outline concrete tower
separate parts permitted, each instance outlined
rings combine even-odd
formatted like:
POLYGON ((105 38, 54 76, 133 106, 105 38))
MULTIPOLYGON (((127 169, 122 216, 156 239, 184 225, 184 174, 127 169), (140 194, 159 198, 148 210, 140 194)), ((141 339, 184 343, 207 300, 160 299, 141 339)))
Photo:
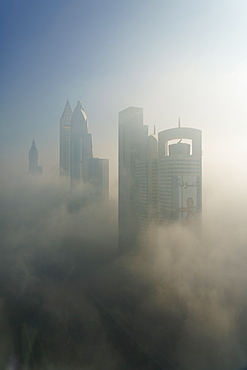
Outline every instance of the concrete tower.
POLYGON ((201 131, 197 129, 183 127, 179 127, 160 132, 158 136, 158 153, 159 171, 158 169, 159 183, 158 185, 159 191, 158 201, 159 205, 159 222, 169 222, 175 220, 184 221, 188 221, 195 218, 195 216, 201 212, 202 204, 202 144, 201 131))
POLYGON ((93 158, 92 147, 92 141, 91 134, 88 133, 88 123, 86 114, 82 107, 81 103, 82 102, 78 101, 77 105, 73 112, 71 120, 70 137, 70 178, 72 187, 79 183, 88 183, 89 179, 88 168, 89 163, 88 162, 89 159, 93 158))
POLYGON ((32 145, 30 150, 29 151, 29 173, 34 175, 41 174, 42 174, 42 166, 39 166, 38 163, 38 156, 39 158, 38 152, 34 139, 33 140, 32 145))
POLYGON ((64 175, 69 177, 70 173, 70 132, 71 120, 72 112, 68 98, 62 115, 60 121, 60 175, 64 175))
POLYGON ((137 214, 138 192, 136 170, 137 161, 141 161, 145 156, 146 143, 148 134, 148 126, 143 125, 143 108, 130 107, 118 113, 119 115, 119 156, 118 160, 119 164, 119 178, 118 176, 119 186, 119 251, 124 252, 132 248, 136 240, 138 227, 137 214))
POLYGON ((148 138, 146 144, 146 149, 145 156, 142 160, 138 160, 136 166, 136 171, 138 190, 138 203, 137 207, 138 227, 139 230, 142 235, 145 235, 145 231, 147 230, 151 223, 157 221, 158 211, 158 139, 156 134, 151 134, 148 138))

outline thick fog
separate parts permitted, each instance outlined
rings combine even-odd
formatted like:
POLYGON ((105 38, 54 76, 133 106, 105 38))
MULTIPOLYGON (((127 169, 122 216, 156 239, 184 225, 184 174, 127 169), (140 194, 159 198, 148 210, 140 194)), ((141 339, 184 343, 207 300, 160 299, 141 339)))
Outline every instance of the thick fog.
MULTIPOLYGON (((116 254, 116 205, 111 202, 107 204, 96 204, 91 201, 91 188, 77 188, 72 196, 68 190, 66 184, 46 181, 40 177, 28 176, 24 179, 7 179, 1 190, 1 318, 1 348, 0 367, 7 369, 8 362, 22 362, 24 369, 51 369, 79 369, 86 362, 89 367, 93 357, 93 351, 104 353, 104 340, 94 336, 97 332, 101 333, 98 315, 94 307, 84 296, 85 279, 91 276, 96 269, 116 254), (78 331, 76 340, 69 344, 68 326, 73 331, 78 331), (37 336, 39 344, 36 350, 32 343, 37 336), (92 334, 87 334, 88 326, 92 326, 92 334), (89 340, 91 345, 84 345, 89 340)), ((114 362, 114 354, 108 358, 114 362)))
POLYGON ((0 369, 51 370, 115 370, 122 369, 155 370, 155 359, 163 357, 171 368, 183 370, 240 370, 247 366, 247 318, 246 282, 247 236, 246 219, 247 190, 246 101, 247 83, 246 22, 247 2, 219 0, 197 1, 136 0, 114 1, 32 1, 2 0, 0 16, 1 61, 0 190, 0 369), (129 106, 144 107, 144 123, 157 132, 177 126, 179 116, 183 127, 192 127, 202 130, 204 143, 202 227, 198 229, 192 225, 174 224, 169 226, 153 225, 127 255, 118 255, 117 186, 117 113, 129 106), (80 186, 71 194, 67 183, 58 178, 59 122, 67 97, 73 107, 80 98, 89 120, 89 131, 92 135, 95 157, 110 158, 110 203, 102 205, 92 200, 92 188, 80 186), (33 138, 36 142, 43 173, 41 177, 28 176, 28 154, 33 138))
POLYGON ((245 184, 239 173, 231 179, 227 173, 206 166, 205 171, 202 229, 189 225, 151 226, 147 237, 127 255, 117 256, 117 200, 111 199, 108 205, 91 201, 91 187, 79 187, 72 195, 64 182, 38 177, 6 178, 2 185, 0 196, 1 239, 0 308, 1 312, 0 343, 1 349, 0 367, 4 369, 17 369, 21 362, 24 369, 125 369, 130 368, 145 369, 145 364, 129 353, 129 344, 124 330, 109 317, 116 310, 118 316, 125 320, 146 339, 176 368, 184 370, 196 369, 201 370, 222 369, 233 370, 243 368, 247 361, 246 338, 247 323, 246 274, 247 244, 245 184))

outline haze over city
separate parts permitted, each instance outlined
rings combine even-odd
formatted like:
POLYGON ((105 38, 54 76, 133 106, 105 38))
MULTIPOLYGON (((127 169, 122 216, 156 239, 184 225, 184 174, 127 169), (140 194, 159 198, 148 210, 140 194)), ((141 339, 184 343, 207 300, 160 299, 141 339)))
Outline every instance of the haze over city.
POLYGON ((176 126, 179 116, 183 126, 196 127, 204 131, 204 165, 207 170, 209 161, 217 153, 228 168, 234 161, 232 156, 240 157, 245 154, 246 115, 245 106, 247 80, 245 39, 246 27, 245 16, 246 2, 220 1, 153 1, 71 1, 35 2, 1 1, 1 164, 13 163, 24 173, 27 166, 26 153, 35 137, 45 173, 49 173, 52 168, 58 164, 58 123, 68 95, 73 107, 80 98, 88 116, 90 130, 93 136, 96 155, 111 159, 112 183, 116 178, 117 126, 117 112, 129 106, 144 107, 144 120, 152 132, 155 123, 157 131, 176 126))
POLYGON ((81 369, 85 366, 90 369, 148 369, 141 350, 131 347, 135 354, 128 355, 129 344, 103 312, 99 291, 124 311, 127 319, 160 350, 162 342, 167 367, 185 370, 244 369, 247 363, 246 336, 247 325, 246 284, 247 232, 246 228, 247 172, 245 161, 247 155, 246 136, 247 53, 245 42, 247 5, 245 1, 222 1, 114 0, 31 1, 3 0, 0 5, 1 89, 0 163, 1 175, 0 191, 1 247, 1 300, 0 310, 3 320, 0 339, 1 367, 11 366, 19 355, 28 369, 81 369), (118 113, 130 107, 143 107, 144 123, 152 134, 155 125, 157 132, 177 127, 180 118, 181 126, 201 130, 203 135, 202 198, 202 232, 198 233, 190 227, 175 223, 167 227, 151 225, 147 240, 125 255, 118 256, 118 113), (94 157, 109 158, 110 177, 109 204, 82 203, 81 196, 90 193, 90 187, 79 186, 72 194, 59 175, 59 122, 68 97, 73 111, 79 99, 88 117, 88 127, 92 137, 94 157), (28 175, 28 154, 34 138, 39 152, 39 164, 43 166, 43 174, 37 177, 28 175), (34 335, 33 353, 21 350, 18 337, 25 329, 34 335))

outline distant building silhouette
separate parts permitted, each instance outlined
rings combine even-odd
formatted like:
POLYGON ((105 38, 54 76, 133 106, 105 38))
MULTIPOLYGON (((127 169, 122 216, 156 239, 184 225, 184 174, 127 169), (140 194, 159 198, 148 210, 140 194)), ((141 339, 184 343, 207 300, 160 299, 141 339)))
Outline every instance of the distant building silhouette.
POLYGON ((38 158, 39 156, 34 139, 33 140, 32 145, 30 150, 29 151, 29 173, 34 175, 41 174, 42 174, 42 166, 39 166, 38 163, 38 158))
POLYGON ((155 133, 149 136, 147 126, 143 125, 143 109, 131 107, 119 113, 119 251, 124 252, 134 246, 140 236, 144 235, 151 223, 168 223, 174 221, 183 221, 187 222, 195 218, 201 212, 202 204, 202 148, 201 131, 197 129, 181 127, 173 128, 160 132, 157 137, 155 133))
POLYGON ((60 122, 60 175, 66 175, 70 180, 70 184, 71 190, 80 184, 91 184, 91 193, 95 200, 102 200, 109 197, 109 160, 105 159, 93 158, 92 138, 91 135, 88 131, 88 119, 80 101, 79 100, 73 112, 73 114, 68 100, 67 100, 60 122))
POLYGON ((89 162, 88 160, 93 158, 92 144, 92 140, 91 135, 88 131, 88 122, 86 114, 82 107, 81 103, 79 100, 76 107, 73 112, 71 120, 70 139, 70 178, 72 187, 80 183, 89 183, 89 173, 88 175, 89 167, 89 162))
POLYGON ((62 115, 60 121, 60 175, 70 176, 70 132, 71 120, 72 112, 68 98, 62 115))

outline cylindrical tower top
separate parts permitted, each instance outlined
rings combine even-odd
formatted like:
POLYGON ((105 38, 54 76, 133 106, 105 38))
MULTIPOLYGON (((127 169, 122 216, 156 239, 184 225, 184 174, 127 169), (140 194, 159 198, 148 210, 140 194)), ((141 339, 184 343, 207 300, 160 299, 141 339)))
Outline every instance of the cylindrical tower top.
POLYGON ((160 132, 158 135, 158 146, 159 158, 161 158, 169 155, 168 144, 169 140, 182 139, 188 139, 192 141, 192 151, 191 155, 194 156, 201 156, 202 150, 202 134, 201 130, 192 128, 182 127, 177 127, 179 128, 174 128, 165 130, 160 132))

